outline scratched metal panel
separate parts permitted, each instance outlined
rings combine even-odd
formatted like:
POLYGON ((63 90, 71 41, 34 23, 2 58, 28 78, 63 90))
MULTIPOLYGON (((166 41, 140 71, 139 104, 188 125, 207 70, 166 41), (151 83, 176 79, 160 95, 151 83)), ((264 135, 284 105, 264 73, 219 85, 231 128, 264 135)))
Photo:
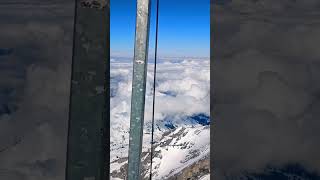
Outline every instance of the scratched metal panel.
POLYGON ((76 0, 76 9, 75 28, 72 73, 71 95, 68 143, 66 178, 68 180, 101 180, 107 178, 108 170, 106 164, 108 155, 106 151, 109 147, 106 137, 109 133, 107 126, 109 114, 109 108, 107 111, 107 92, 104 88, 109 80, 109 73, 106 73, 109 68, 109 0, 76 0))

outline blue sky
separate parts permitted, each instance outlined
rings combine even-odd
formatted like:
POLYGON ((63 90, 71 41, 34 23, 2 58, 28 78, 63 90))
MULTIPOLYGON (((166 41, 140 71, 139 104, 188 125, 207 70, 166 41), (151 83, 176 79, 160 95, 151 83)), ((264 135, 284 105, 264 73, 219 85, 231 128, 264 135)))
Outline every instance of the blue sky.
MULTIPOLYGON (((209 57, 210 47, 210 0, 160 0, 159 21, 159 28, 158 51, 159 56, 192 56, 209 57)), ((134 47, 135 24, 136 12, 136 0, 111 0, 110 29, 111 40, 110 41, 111 55, 122 56, 132 56, 134 47)), ((149 55, 154 54, 155 28, 156 0, 151 0, 152 11, 151 13, 150 28, 149 55)))

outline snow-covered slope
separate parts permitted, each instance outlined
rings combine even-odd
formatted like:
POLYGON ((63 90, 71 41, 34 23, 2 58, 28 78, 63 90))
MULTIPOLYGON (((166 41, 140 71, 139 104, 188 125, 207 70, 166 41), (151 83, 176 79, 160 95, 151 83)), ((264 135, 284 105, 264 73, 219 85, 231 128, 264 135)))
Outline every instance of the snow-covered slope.
MULTIPOLYGON (((190 166, 202 160, 209 159, 210 125, 209 110, 209 91, 210 87, 209 80, 209 60, 184 59, 186 60, 163 61, 157 65, 156 97, 155 114, 155 152, 153 160, 153 179, 169 179, 174 176, 178 176, 190 166)), ((124 179, 126 174, 129 137, 130 117, 130 108, 132 77, 132 63, 114 58, 111 64, 111 90, 110 94, 111 100, 111 150, 110 148, 111 155, 110 174, 111 178, 119 179, 124 179)), ((145 115, 143 154, 142 160, 144 177, 148 178, 150 171, 150 139, 152 104, 153 65, 149 63, 148 70, 145 115)), ((199 178, 209 173, 209 166, 207 164, 207 168, 202 168, 198 176, 199 178)))

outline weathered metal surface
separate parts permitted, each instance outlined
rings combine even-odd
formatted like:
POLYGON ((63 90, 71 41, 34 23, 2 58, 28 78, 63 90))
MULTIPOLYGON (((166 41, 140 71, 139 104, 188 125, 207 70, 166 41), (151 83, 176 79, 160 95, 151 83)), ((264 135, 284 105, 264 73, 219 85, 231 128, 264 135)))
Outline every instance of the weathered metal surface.
POLYGON ((133 70, 132 98, 131 103, 130 131, 129 145, 128 170, 128 180, 136 180, 140 179, 140 166, 142 146, 144 115, 145 98, 146 82, 147 63, 148 51, 149 28, 150 0, 137 0, 136 30, 135 43, 133 70))
POLYGON ((76 0, 75 28, 72 73, 72 81, 71 88, 69 125, 68 142, 66 180, 103 180, 107 178, 108 170, 106 167, 108 156, 105 152, 109 147, 107 138, 106 137, 109 133, 107 126, 109 114, 109 109, 106 108, 109 95, 103 87, 108 87, 109 75, 107 71, 109 68, 109 49, 108 45, 109 39, 109 1, 96 1, 76 0))

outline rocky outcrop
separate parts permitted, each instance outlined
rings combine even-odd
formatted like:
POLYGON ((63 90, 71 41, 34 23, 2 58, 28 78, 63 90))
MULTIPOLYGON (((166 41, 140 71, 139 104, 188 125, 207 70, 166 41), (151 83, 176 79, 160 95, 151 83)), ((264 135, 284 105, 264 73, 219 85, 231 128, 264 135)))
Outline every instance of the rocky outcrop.
POLYGON ((182 170, 181 173, 180 173, 169 178, 167 179, 170 180, 197 180, 201 178, 201 177, 210 173, 210 156, 205 157, 207 158, 202 159, 188 167, 182 170))

